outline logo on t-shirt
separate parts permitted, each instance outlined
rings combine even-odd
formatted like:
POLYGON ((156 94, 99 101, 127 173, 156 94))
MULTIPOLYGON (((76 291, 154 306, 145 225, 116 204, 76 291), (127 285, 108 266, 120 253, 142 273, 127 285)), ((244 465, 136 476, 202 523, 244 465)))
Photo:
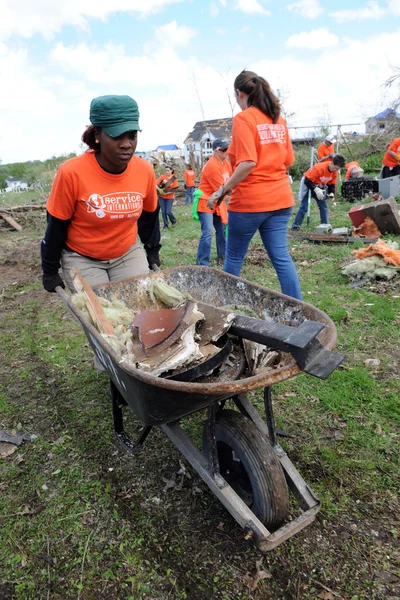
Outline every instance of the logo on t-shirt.
POLYGON ((286 133, 284 125, 278 123, 276 124, 264 123, 262 124, 257 124, 257 128, 260 140, 260 144, 263 145, 273 143, 279 143, 286 144, 286 133))
POLYGON ((333 175, 329 176, 320 176, 320 179, 321 183, 327 183, 333 179, 333 175))
POLYGON ((127 216, 128 218, 140 216, 143 204, 143 194, 136 192, 117 192, 102 196, 96 193, 91 194, 87 200, 83 199, 87 206, 87 211, 90 213, 94 213, 99 218, 103 218, 107 216, 112 219, 118 219, 127 216))

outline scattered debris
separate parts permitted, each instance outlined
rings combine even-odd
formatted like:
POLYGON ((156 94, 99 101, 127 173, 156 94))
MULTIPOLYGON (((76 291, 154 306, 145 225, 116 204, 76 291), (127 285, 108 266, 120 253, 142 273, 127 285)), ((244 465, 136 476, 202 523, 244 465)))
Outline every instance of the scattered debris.
POLYGON ((22 231, 22 227, 9 215, 1 211, 0 216, 2 218, 17 231, 22 231))
POLYGON ((395 278, 400 272, 400 252, 397 242, 379 240, 379 241, 364 248, 351 252, 356 256, 357 260, 346 265, 342 269, 342 273, 349 277, 351 286, 361 285, 374 279, 384 279, 389 281, 395 278))
POLYGON ((379 255, 383 257, 385 263, 391 265, 396 266, 400 266, 400 253, 399 246, 397 242, 379 240, 379 241, 374 244, 372 244, 366 248, 359 249, 352 252, 355 255, 357 259, 361 259, 369 257, 376 255, 379 255))
POLYGON ((0 458, 4 458, 11 455, 16 451, 18 447, 22 445, 24 441, 34 441, 38 436, 35 434, 18 434, 14 431, 10 433, 4 430, 0 430, 0 458))
POLYGON ((352 234, 355 237, 359 237, 361 236, 369 238, 380 238, 381 234, 379 229, 371 218, 367 216, 361 224, 357 227, 353 227, 352 234))
POLYGON ((262 563, 263 559, 259 559, 261 560, 256 561, 256 572, 253 576, 248 573, 243 577, 243 584, 251 590, 251 591, 255 591, 258 586, 259 582, 264 579, 269 579, 273 576, 268 572, 262 569, 262 563))
POLYGON ((362 223, 354 223, 352 216, 360 212, 363 214, 362 222, 366 217, 370 217, 375 223, 382 234, 389 233, 400 234, 400 216, 396 201, 392 196, 387 199, 380 200, 356 207, 350 210, 349 215, 356 227, 362 223))

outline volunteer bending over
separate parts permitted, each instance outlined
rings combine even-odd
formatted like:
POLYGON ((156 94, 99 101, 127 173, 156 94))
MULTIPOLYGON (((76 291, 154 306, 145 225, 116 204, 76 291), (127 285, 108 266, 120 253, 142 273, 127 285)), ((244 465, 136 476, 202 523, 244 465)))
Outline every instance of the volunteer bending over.
POLYGON ((134 156, 139 128, 139 113, 136 101, 128 96, 102 96, 92 100, 90 107, 90 120, 92 124, 83 133, 82 140, 90 149, 82 155, 65 161, 58 169, 47 204, 47 229, 41 244, 41 252, 44 288, 51 293, 58 286, 65 287, 59 274, 60 262, 64 279, 71 291, 75 291, 70 274, 70 269, 76 266, 91 286, 149 272, 149 265, 159 264, 160 236, 155 179, 151 165, 141 158, 134 156), (138 233, 144 245, 145 251, 138 238, 138 233))
POLYGON ((300 206, 298 210, 294 221, 292 225, 292 230, 299 230, 308 209, 308 199, 310 191, 311 196, 317 203, 319 209, 321 224, 328 224, 328 210, 327 197, 334 199, 335 186, 339 170, 345 166, 345 158, 338 154, 333 156, 332 160, 316 164, 307 171, 302 178, 298 197, 300 201, 300 206))
POLYGON ((250 243, 256 232, 259 232, 264 245, 278 276, 282 292, 290 296, 301 299, 301 292, 298 276, 287 247, 287 227, 294 203, 293 195, 287 174, 288 169, 294 161, 294 155, 288 132, 286 123, 280 115, 280 102, 265 79, 250 71, 244 71, 236 77, 234 84, 235 95, 242 112, 235 116, 233 122, 232 141, 227 152, 234 170, 232 176, 209 199, 208 206, 213 207, 215 202, 220 203, 226 194, 232 193, 228 206, 228 235, 224 271, 239 276, 250 243))

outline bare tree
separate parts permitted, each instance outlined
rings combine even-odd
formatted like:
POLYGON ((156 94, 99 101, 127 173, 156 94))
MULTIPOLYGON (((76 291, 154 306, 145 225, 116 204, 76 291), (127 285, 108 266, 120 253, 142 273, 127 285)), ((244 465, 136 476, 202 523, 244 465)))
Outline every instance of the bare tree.
POLYGON ((228 80, 228 76, 230 72, 230 66, 225 73, 217 70, 218 74, 220 75, 224 82, 225 89, 227 96, 229 104, 231 111, 231 115, 233 119, 234 113, 234 103, 232 100, 229 90, 228 80))

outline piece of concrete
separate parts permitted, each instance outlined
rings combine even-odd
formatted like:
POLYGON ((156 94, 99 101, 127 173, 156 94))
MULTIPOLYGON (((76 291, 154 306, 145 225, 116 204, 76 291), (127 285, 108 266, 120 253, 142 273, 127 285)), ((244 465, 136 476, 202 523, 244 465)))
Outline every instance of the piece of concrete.
POLYGON ((389 233, 400 234, 400 216, 396 201, 392 196, 390 198, 363 205, 360 208, 363 212, 373 220, 382 234, 389 233))
POLYGON ((348 211, 348 215, 353 224, 355 228, 359 227, 364 221, 367 215, 364 210, 362 210, 363 207, 359 205, 356 206, 351 208, 349 212, 348 211))
POLYGON ((342 227, 340 228, 334 228, 332 231, 332 235, 345 236, 347 236, 349 233, 349 229, 346 227, 342 227))
POLYGON ((332 226, 329 224, 321 224, 316 227, 316 233, 324 234, 328 234, 332 233, 332 226))

